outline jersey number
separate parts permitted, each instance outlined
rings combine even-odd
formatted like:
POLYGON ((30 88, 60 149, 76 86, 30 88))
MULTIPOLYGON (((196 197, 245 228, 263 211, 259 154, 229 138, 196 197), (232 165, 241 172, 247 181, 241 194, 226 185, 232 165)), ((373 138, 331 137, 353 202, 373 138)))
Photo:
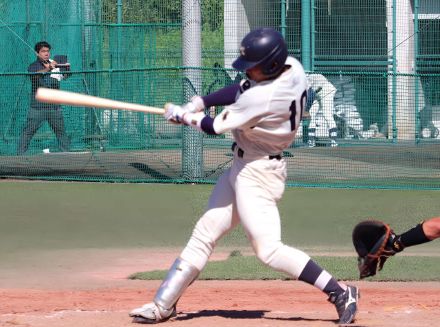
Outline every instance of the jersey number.
MULTIPOLYGON (((295 130, 297 128, 296 125, 296 119, 295 121, 297 111, 296 102, 296 100, 294 100, 291 104, 290 108, 289 109, 291 113, 290 116, 291 127, 291 131, 295 130)), ((300 103, 300 122, 301 120, 303 115, 303 111, 306 104, 307 98, 307 91, 304 91, 301 96, 300 103)))

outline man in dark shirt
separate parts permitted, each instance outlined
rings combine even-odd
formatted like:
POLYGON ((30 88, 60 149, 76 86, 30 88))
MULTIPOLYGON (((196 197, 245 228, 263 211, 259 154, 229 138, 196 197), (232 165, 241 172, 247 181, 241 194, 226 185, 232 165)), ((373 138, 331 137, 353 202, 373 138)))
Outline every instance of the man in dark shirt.
POLYGON ((65 131, 64 121, 60 105, 41 103, 35 99, 35 94, 38 88, 41 87, 56 89, 60 89, 60 80, 68 76, 65 74, 56 74, 60 70, 56 68, 57 62, 50 59, 50 51, 51 47, 49 43, 43 41, 37 43, 34 48, 37 55, 37 60, 28 66, 28 72, 35 74, 30 75, 31 81, 31 104, 23 131, 18 144, 17 154, 21 155, 26 152, 33 136, 46 120, 55 134, 58 140, 61 151, 69 151, 70 141, 65 131), (54 74, 48 74, 52 71, 54 74))

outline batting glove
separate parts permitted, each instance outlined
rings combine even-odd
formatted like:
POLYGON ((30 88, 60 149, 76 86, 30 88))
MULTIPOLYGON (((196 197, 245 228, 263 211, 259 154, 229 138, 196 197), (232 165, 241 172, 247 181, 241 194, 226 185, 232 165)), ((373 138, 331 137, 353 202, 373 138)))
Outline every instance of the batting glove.
POLYGON ((183 122, 183 115, 189 111, 185 110, 182 106, 180 106, 170 103, 166 103, 165 106, 164 118, 170 122, 173 123, 178 124, 182 124, 183 122))
POLYGON ((191 99, 192 100, 181 107, 185 109, 185 110, 191 113, 195 113, 204 110, 205 106, 203 99, 199 96, 195 96, 191 99))

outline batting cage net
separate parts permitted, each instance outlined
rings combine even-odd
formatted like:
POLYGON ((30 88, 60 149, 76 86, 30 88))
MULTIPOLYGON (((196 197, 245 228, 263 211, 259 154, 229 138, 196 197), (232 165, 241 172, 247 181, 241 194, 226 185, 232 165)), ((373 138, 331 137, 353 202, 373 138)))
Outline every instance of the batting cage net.
MULTIPOLYGON (((187 127, 168 124, 161 115, 122 110, 61 106, 65 135, 54 132, 40 110, 36 112, 32 97, 32 81, 36 74, 27 69, 36 59, 35 43, 46 40, 51 46, 51 58, 67 65, 44 75, 46 81, 57 83, 62 90, 162 108, 166 102, 184 103, 197 93, 203 95, 238 81, 244 76, 230 67, 237 55, 240 41, 249 30, 263 26, 275 27, 285 36, 290 54, 302 62, 309 77, 314 96, 308 103, 296 141, 283 155, 288 162, 288 185, 306 186, 404 188, 440 188, 440 2, 436 0, 178 0, 0 0, 0 38, 2 42, 3 58, 0 62, 1 109, 0 114, 0 176, 7 178, 26 178, 89 181, 155 182, 185 182, 212 183, 232 163, 231 135, 206 136, 187 127), (29 124, 36 114, 39 118, 42 126, 29 124)), ((207 112, 213 116, 224 108, 208 108, 207 112)))

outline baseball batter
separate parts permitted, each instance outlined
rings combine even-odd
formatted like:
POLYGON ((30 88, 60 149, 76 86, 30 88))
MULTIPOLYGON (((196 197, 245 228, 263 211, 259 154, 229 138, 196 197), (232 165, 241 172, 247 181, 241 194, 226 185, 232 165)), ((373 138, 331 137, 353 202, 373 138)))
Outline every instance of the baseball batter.
POLYGON ((287 54, 287 47, 281 34, 271 28, 262 28, 250 32, 242 41, 239 58, 234 61, 233 68, 246 72, 248 79, 203 97, 196 97, 189 103, 183 106, 167 104, 165 118, 174 123, 183 123, 209 134, 219 134, 231 131, 235 140, 233 145, 234 159, 231 167, 220 177, 210 197, 206 211, 196 224, 189 242, 175 261, 157 292, 152 302, 130 312, 135 322, 146 323, 162 322, 176 315, 176 304, 186 289, 197 277, 204 268, 218 240, 240 223, 243 227, 259 260, 276 270, 312 285, 325 292, 336 307, 340 323, 352 323, 357 311, 358 287, 344 285, 335 280, 329 273, 321 268, 305 253, 282 243, 280 217, 277 204, 284 192, 286 176, 286 163, 282 156, 283 151, 293 142, 307 98, 307 79, 301 64, 287 54), (214 118, 204 115, 203 108, 220 105, 225 106, 224 110, 214 118))

